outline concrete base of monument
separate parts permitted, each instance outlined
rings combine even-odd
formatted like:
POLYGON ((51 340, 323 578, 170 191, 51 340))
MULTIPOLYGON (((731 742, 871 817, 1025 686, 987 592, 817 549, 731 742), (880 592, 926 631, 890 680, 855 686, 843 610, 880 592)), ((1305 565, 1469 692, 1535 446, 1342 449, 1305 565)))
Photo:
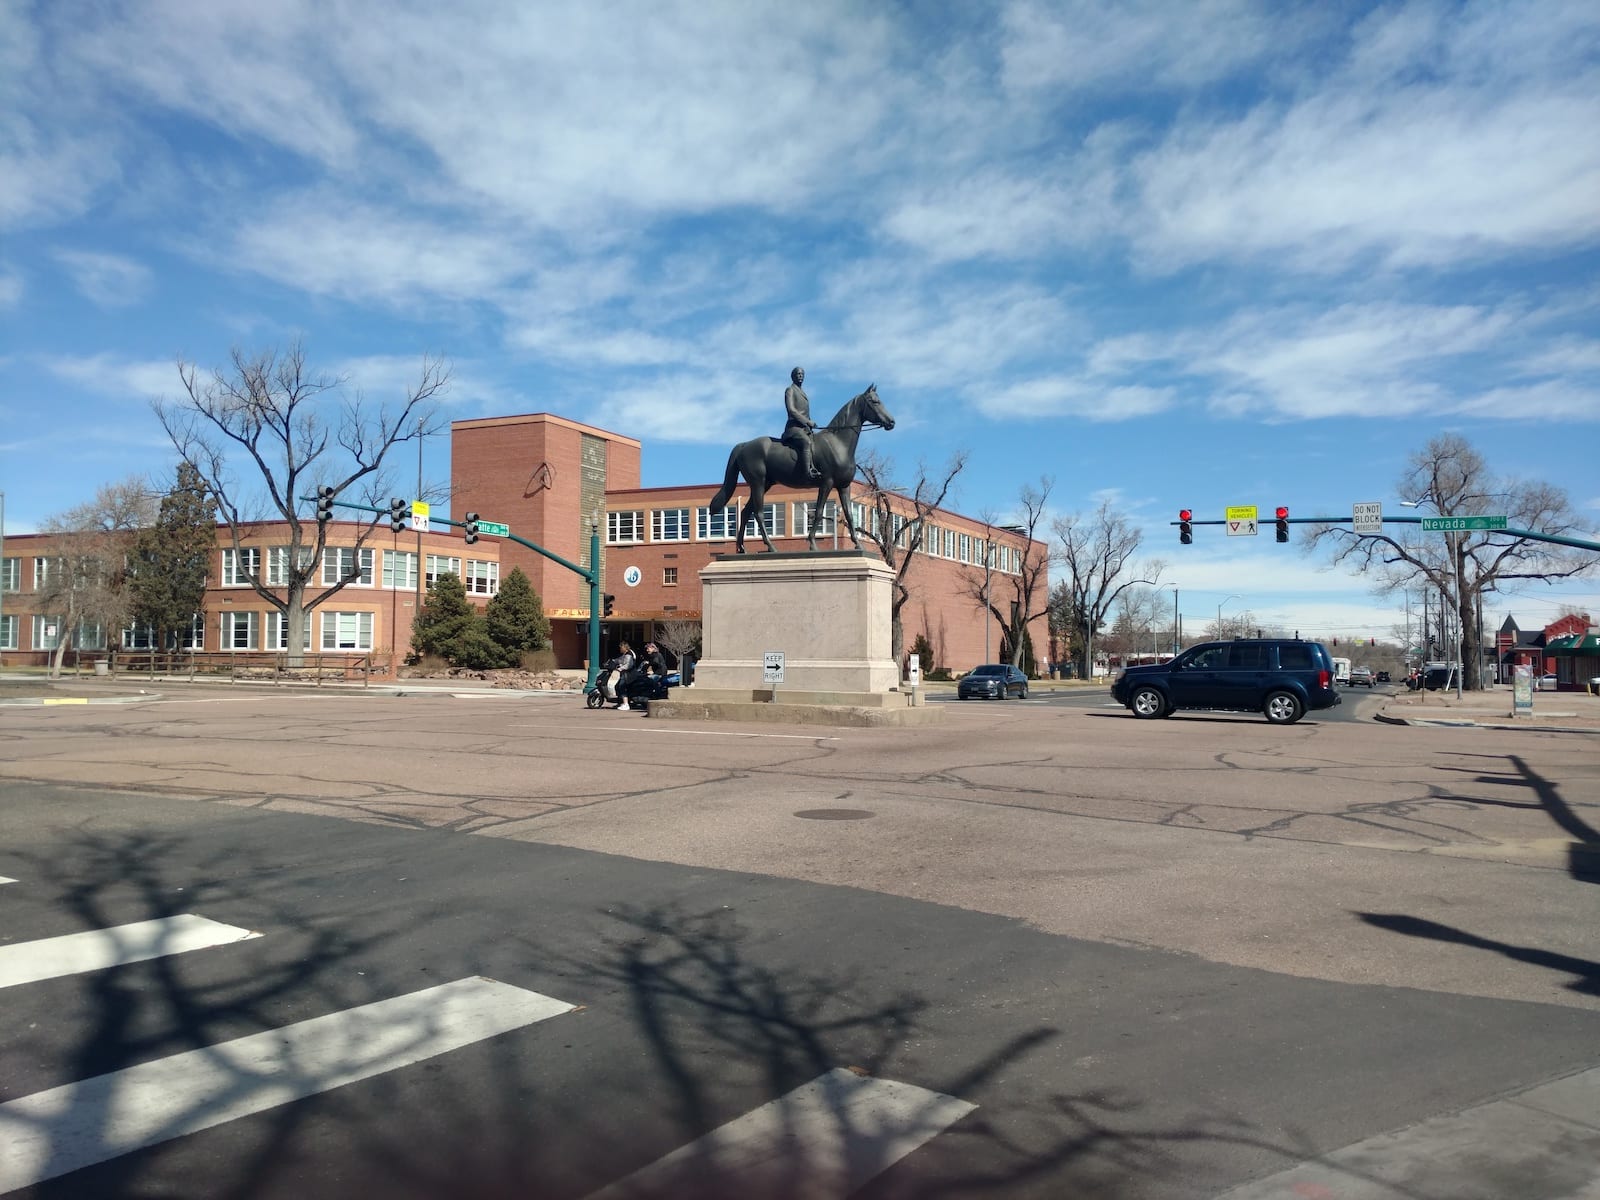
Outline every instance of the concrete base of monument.
POLYGON ((941 708, 929 706, 921 689, 887 692, 803 691, 792 689, 758 689, 706 688, 698 684, 692 689, 675 691, 670 699, 650 703, 647 715, 652 719, 719 720, 751 723, 857 727, 922 726, 940 723, 944 714, 941 708))
POLYGON ((853 550, 720 556, 701 570, 703 653, 695 669, 695 686, 651 705, 651 716, 833 725, 919 725, 937 722, 941 711, 925 706, 919 689, 902 690, 891 642, 891 592, 894 573, 880 558, 853 550))

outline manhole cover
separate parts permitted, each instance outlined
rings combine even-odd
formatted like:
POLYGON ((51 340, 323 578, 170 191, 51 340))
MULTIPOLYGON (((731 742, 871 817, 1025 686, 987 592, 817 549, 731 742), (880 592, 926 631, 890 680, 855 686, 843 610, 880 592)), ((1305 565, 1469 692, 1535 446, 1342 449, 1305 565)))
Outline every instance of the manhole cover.
POLYGON ((830 808, 797 811, 794 815, 800 818, 814 820, 858 820, 872 818, 875 814, 869 811, 856 809, 830 808))

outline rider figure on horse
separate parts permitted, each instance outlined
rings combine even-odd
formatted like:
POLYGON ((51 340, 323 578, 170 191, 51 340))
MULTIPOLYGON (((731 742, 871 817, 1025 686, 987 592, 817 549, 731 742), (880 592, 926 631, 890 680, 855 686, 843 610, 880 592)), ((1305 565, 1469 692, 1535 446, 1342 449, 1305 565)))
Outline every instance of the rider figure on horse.
POLYGON ((785 390, 784 399, 787 421, 780 440, 796 450, 802 469, 810 479, 819 479, 821 474, 814 464, 811 436, 817 427, 811 420, 809 414, 809 400, 803 388, 805 373, 802 367, 795 367, 791 373, 792 384, 785 390))

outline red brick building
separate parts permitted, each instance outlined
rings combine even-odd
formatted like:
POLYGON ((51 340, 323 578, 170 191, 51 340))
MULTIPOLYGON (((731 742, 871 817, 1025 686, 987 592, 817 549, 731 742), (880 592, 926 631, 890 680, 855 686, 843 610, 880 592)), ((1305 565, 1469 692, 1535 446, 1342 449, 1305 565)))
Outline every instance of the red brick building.
MULTIPOLYGON (((9 665, 45 665, 62 635, 86 658, 99 657, 113 645, 129 650, 178 648, 221 653, 263 653, 287 650, 287 631, 278 611, 241 576, 244 565, 271 586, 286 565, 289 538, 284 522, 265 522, 250 530, 238 554, 220 529, 201 611, 177 647, 151 647, 151 631, 134 626, 114 631, 85 621, 69 632, 43 597, 64 548, 60 536, 7 535, 0 565, 0 660, 9 665)), ((499 546, 490 538, 467 547, 458 534, 374 531, 357 546, 363 523, 330 521, 322 562, 307 593, 308 601, 353 567, 358 577, 306 617, 304 648, 308 653, 371 654, 380 671, 406 652, 419 596, 419 563, 423 588, 440 573, 454 573, 463 579, 471 598, 482 604, 499 589, 499 546)))
MULTIPOLYGON (((638 645, 660 621, 700 619, 699 571, 715 556, 732 552, 746 490, 741 486, 728 510, 713 516, 709 503, 720 482, 641 488, 641 446, 638 440, 547 413, 454 422, 451 430, 453 509, 508 524, 514 533, 587 568, 591 527, 600 530, 603 590, 615 596, 615 610, 605 634, 606 653, 622 637, 638 645)), ((1003 612, 1024 560, 1037 563, 1048 553, 1044 543, 941 509, 930 516, 925 545, 905 578, 914 596, 902 612, 907 646, 924 633, 935 650, 937 664, 962 672, 986 660, 985 614, 971 596, 972 581, 983 579, 985 548, 992 543, 991 593, 1003 612)), ((584 656, 589 593, 582 577, 513 542, 499 547, 505 571, 520 565, 543 599, 560 662, 579 666, 584 656)), ((765 497, 769 532, 778 551, 805 549, 811 492, 775 486, 765 497)), ((850 545, 843 523, 824 513, 818 543, 850 545)), ((1031 641, 1042 658, 1049 643, 1043 616, 1030 625, 1031 641)), ((997 622, 988 624, 988 656, 999 656, 1002 636, 997 622)), ((856 500, 856 522, 874 517, 856 500)), ((913 515, 910 501, 894 506, 913 515)))

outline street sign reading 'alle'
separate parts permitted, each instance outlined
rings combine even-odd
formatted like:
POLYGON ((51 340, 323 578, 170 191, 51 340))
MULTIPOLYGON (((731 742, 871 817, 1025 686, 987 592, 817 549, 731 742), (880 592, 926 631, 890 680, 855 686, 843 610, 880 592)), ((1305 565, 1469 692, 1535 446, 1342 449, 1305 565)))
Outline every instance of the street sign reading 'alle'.
POLYGON ((1504 530, 1508 528, 1508 517, 1504 515, 1475 515, 1422 518, 1420 524, 1422 531, 1442 531, 1446 532, 1465 531, 1485 531, 1504 530))

